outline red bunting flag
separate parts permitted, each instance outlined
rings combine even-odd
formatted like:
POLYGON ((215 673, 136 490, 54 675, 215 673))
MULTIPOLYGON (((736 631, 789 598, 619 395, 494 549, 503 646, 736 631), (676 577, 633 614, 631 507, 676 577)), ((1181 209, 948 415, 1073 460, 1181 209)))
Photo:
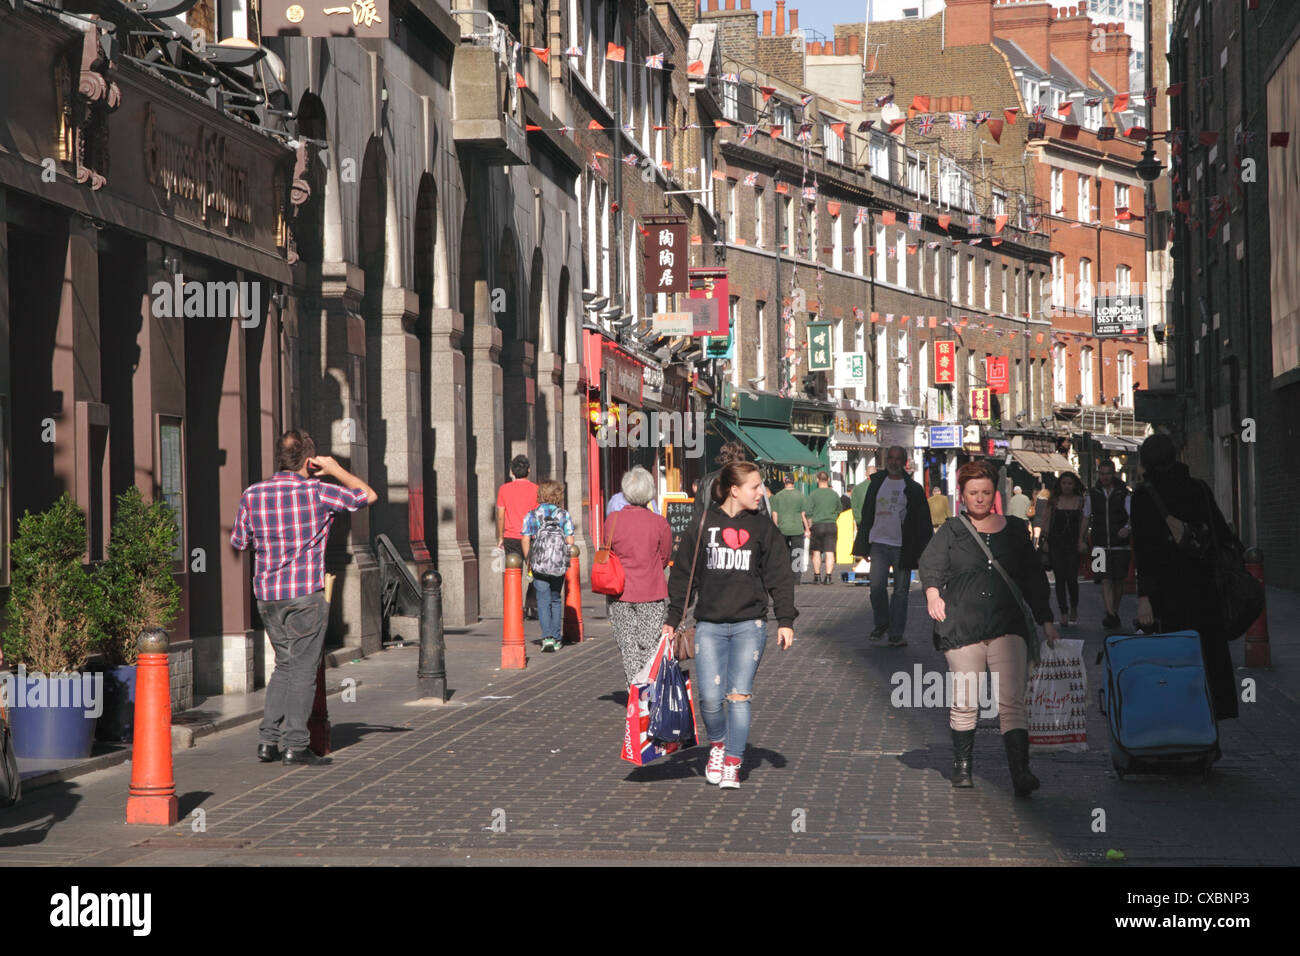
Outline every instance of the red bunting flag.
POLYGON ((540 125, 526 124, 525 128, 527 132, 541 131, 543 129, 540 125))
POLYGON ((540 60, 544 63, 548 63, 549 59, 550 49, 547 47, 529 47, 530 51, 540 60))
POLYGON ((1036 342, 1040 344, 1044 341, 1044 334, 1040 332, 1036 334, 1036 342))
POLYGON ((1182 94, 1185 87, 1185 82, 1179 82, 1171 85, 1166 91, 1168 96, 1178 96, 1182 94))
POLYGON ((907 119, 901 117, 889 123, 888 128, 888 132, 892 134, 896 133, 907 121, 907 119))
POLYGON ((603 127, 595 120, 593 119, 589 121, 587 129, 590 130, 603 130, 603 127))
POLYGON ((999 214, 995 216, 995 224, 994 233, 1001 233, 1008 219, 1007 215, 1003 214, 999 214))
POLYGON ((856 99, 840 98, 840 102, 851 105, 861 105, 861 99, 856 99))
POLYGON ((1003 130, 1004 125, 1002 120, 994 119, 988 119, 986 126, 992 137, 995 143, 1000 144, 1000 140, 1003 130))
POLYGON ((688 75, 704 75, 706 71, 704 62, 701 59, 696 61, 693 61, 688 64, 688 75))
POLYGON ((833 131, 841 140, 845 139, 847 123, 843 122, 836 122, 831 124, 830 124, 833 131))
POLYGON ((776 88, 765 86, 760 86, 759 89, 762 94, 763 102, 766 103, 776 91, 776 88))
POLYGON ((523 74, 516 72, 516 79, 517 87, 521 89, 527 88, 527 84, 523 74))
POLYGON ((912 118, 919 113, 926 113, 930 112, 930 100, 929 96, 915 95, 909 107, 909 118, 912 118))
POLYGON ((894 211, 890 210, 883 210, 881 216, 881 222, 885 225, 893 225, 896 221, 896 215, 894 211))
POLYGON ((937 316, 930 316, 928 319, 928 327, 933 329, 937 327, 937 316))
POLYGON ((1269 143, 1269 147, 1276 147, 1287 148, 1289 145, 1289 131, 1276 131, 1270 132, 1269 143))
POLYGON ((727 121, 719 119, 714 121, 715 128, 730 128, 734 125, 727 121))
POLYGON ((1014 125, 1016 121, 1016 117, 1020 110, 1017 106, 1016 108, 1005 108, 1004 111, 1005 120, 1007 125, 1014 125))
POLYGON ((1071 115, 1073 103, 1069 100, 1066 100, 1058 107, 1057 112, 1059 116, 1067 117, 1071 115))
POLYGON ((829 201, 827 203, 827 210, 832 217, 836 217, 840 214, 841 208, 841 202, 829 201))
POLYGON ((625 48, 610 41, 607 45, 607 54, 606 59, 610 61, 625 62, 625 48))
POLYGON ((1218 139, 1218 131, 1203 131, 1198 135, 1198 140, 1201 145, 1210 146, 1217 145, 1218 139))
POLYGON ((781 182, 776 184, 775 189, 776 193, 781 194, 787 194, 789 190, 789 185, 783 182, 781 182))
POLYGON ((872 323, 879 323, 879 313, 873 311, 870 315, 870 319, 872 323))
POLYGON ((938 226, 943 230, 947 232, 951 220, 951 216, 947 214, 942 214, 937 217, 938 226))
POLYGON ((1112 105, 1112 110, 1117 113, 1122 112, 1127 108, 1130 98, 1130 94, 1126 93, 1120 93, 1115 96, 1112 105))
POLYGON ((1140 126, 1134 126, 1125 133, 1126 138, 1137 139, 1145 138, 1149 135, 1149 131, 1145 128, 1140 126))

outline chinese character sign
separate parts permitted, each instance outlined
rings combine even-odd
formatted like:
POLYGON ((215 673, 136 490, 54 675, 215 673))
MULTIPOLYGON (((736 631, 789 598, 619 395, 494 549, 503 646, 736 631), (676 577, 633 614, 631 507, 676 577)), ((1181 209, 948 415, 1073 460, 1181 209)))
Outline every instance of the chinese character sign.
POLYGON ((688 291, 687 226, 684 221, 670 221, 658 223, 647 223, 647 233, 644 238, 645 258, 645 291, 652 294, 667 293, 683 293, 688 291))
POLYGON ((867 387, 867 352, 843 352, 835 355, 835 388, 846 388, 867 387))
POLYGON ((986 387, 975 387, 970 389, 970 418, 977 420, 986 421, 990 419, 990 389, 986 387))
POLYGON ((1009 359, 1005 356, 994 356, 987 359, 986 366, 986 377, 988 385, 992 392, 996 394, 1009 394, 1009 359))
POLYGON ((268 4, 263 4, 264 20, 262 27, 262 37, 287 36, 319 37, 350 36, 382 39, 389 37, 389 0, 352 0, 346 4, 340 1, 313 3, 308 0, 275 0, 268 4))
POLYGON ((955 341, 951 340, 935 341, 934 363, 934 384, 955 384, 955 341))
POLYGON ((808 323, 808 348, 809 356, 807 369, 809 372, 832 371, 834 367, 834 357, 832 345, 831 323, 808 323))

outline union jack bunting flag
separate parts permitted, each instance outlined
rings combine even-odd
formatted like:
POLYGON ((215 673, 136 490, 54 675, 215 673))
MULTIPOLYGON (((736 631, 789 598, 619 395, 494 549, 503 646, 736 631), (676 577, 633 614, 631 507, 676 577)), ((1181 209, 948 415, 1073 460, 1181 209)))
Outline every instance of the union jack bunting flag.
POLYGON ((950 113, 948 114, 950 127, 957 130, 965 130, 967 127, 967 118, 965 113, 950 113))
POLYGON ((646 67, 652 69, 663 69, 664 65, 664 54, 660 53, 647 56, 645 63, 646 67))
POLYGON ((1034 122, 1041 121, 1046 112, 1046 105, 1036 105, 1032 112, 1034 122))
POLYGON ((1030 215, 1026 217, 1026 225, 1029 231, 1036 231, 1039 223, 1039 216, 1035 215, 1030 215))
POLYGON ((568 48, 565 52, 565 56, 575 57, 579 57, 583 55, 583 47, 575 45, 568 48))
POLYGON ((799 142, 806 143, 810 142, 811 139, 812 123, 802 123, 796 138, 799 142))
POLYGON ((801 105, 805 107, 813 100, 814 96, 813 94, 806 94, 801 97, 801 105))
POLYGON ((978 244, 983 240, 980 238, 974 238, 968 240, 968 244, 973 246, 978 244))
POLYGON ((854 224, 862 224, 867 222, 868 218, 868 211, 866 207, 858 207, 854 220, 854 224))
POLYGON ((1095 97, 1093 98, 1089 98, 1085 100, 1085 104, 1089 107, 1095 107, 1101 104, 1103 97, 1095 97))
POLYGON ((897 255, 897 251, 895 246, 891 245, 887 247, 886 254, 888 259, 896 259, 897 255))
POLYGON ((921 228, 921 214, 918 212, 912 212, 908 214, 908 228, 915 231, 919 231, 921 228))
POLYGON ((735 84, 739 83, 739 76, 735 73, 725 73, 722 78, 724 82, 731 84, 735 84))
POLYGON ((969 231, 973 234, 978 234, 982 232, 982 218, 978 215, 971 215, 968 221, 969 231))
POLYGON ((1100 126, 1097 131, 1097 140, 1113 140, 1115 137, 1116 128, 1112 126, 1100 126))
POLYGON ((742 143, 746 142, 756 134, 758 127, 755 125, 748 125, 743 128, 740 140, 742 143))
POLYGON ((743 182, 745 186, 753 187, 756 184, 758 176, 758 172, 751 172, 745 176, 743 182))
POLYGON ((817 197, 817 189, 815 185, 813 186, 805 187, 802 192, 803 197, 805 201, 815 202, 817 197))
POLYGON ((940 247, 942 243, 938 241, 931 241, 926 244, 928 249, 934 250, 940 247))
POLYGON ((928 134, 932 133, 935 121, 933 114, 924 114, 919 118, 918 125, 918 129, 921 134, 928 134))
POLYGON ((631 167, 637 165, 639 159, 636 154, 625 154, 623 161, 624 164, 631 167))
POLYGON ((987 122, 991 115, 991 111, 987 110, 981 110, 976 112, 975 119, 976 126, 979 126, 987 122))
POLYGON ((597 158, 593 156, 589 165, 589 169, 598 174, 604 174, 597 158))

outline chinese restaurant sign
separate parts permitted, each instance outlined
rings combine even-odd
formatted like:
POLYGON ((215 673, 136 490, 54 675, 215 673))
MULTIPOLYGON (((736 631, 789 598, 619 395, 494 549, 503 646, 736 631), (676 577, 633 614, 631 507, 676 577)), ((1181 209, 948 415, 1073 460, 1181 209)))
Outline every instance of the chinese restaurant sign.
POLYGON ((831 371, 834 366, 834 357, 832 349, 831 323, 816 322, 808 324, 808 363, 807 368, 808 372, 831 371))
POLYGON ((975 387, 970 389, 970 418, 977 420, 986 421, 990 419, 990 389, 986 387, 975 387))
POLYGON ((645 259, 645 292, 654 294, 688 292, 687 261, 687 224, 683 221, 666 221, 659 223, 647 223, 647 234, 644 239, 645 259))
POLYGON ((935 341, 935 353, 934 384, 955 384, 955 341, 951 340, 935 341))
POLYGON ((986 368, 986 376, 988 385, 994 394, 1009 394, 1009 358, 1005 356, 995 356, 988 358, 986 368))
POLYGON ((711 336, 724 337, 729 336, 728 297, 728 271, 708 268, 690 268, 688 274, 690 290, 688 299, 679 301, 679 308, 694 314, 693 336, 711 336))
POLYGON ((389 0, 352 0, 349 4, 337 0, 271 0, 261 7, 263 14, 262 37, 288 36, 317 37, 347 36, 388 39, 390 21, 389 0))

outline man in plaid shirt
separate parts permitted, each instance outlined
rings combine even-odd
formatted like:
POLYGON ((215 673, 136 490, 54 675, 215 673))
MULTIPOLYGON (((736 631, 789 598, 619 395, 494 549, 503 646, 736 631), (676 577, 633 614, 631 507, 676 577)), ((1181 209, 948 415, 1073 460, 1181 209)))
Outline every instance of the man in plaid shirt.
POLYGON ((239 550, 255 547, 254 593, 265 629, 275 651, 276 665, 266 690, 264 719, 260 727, 258 758, 266 763, 281 758, 285 764, 323 765, 332 762, 310 751, 307 725, 315 695, 316 676, 322 653, 329 608, 324 598, 324 549, 334 514, 343 511, 355 511, 378 500, 375 491, 328 456, 316 456, 314 442, 304 430, 287 430, 277 442, 276 475, 253 485, 244 492, 231 536, 231 545, 239 550), (322 483, 313 473, 334 477, 341 485, 322 483))

